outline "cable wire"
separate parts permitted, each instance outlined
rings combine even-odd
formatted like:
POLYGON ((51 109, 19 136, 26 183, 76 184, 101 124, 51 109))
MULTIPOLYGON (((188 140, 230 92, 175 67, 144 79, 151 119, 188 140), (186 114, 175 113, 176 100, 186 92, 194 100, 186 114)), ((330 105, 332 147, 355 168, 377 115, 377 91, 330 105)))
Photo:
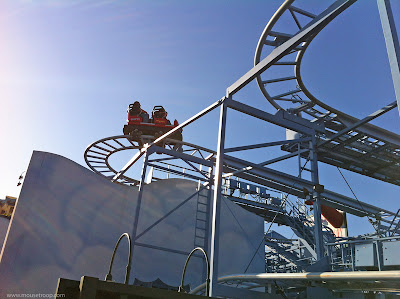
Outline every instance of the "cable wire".
MULTIPOLYGON (((245 273, 246 273, 255 257, 260 247, 264 241, 265 237, 265 236, 269 231, 274 223, 275 220, 278 213, 278 211, 277 211, 269 226, 262 239, 257 249, 249 263, 244 272, 245 273)), ((289 193, 287 193, 284 199, 281 204, 281 208, 283 205, 286 201, 288 199, 289 193)), ((285 294, 282 289, 281 297, 287 298, 285 294)), ((305 164, 310 160, 308 158, 305 164)), ((236 285, 236 286, 237 287, 239 284, 236 285)), ((293 183, 292 188, 294 185, 293 183)))
POLYGON ((368 213, 365 210, 363 206, 357 197, 355 193, 346 179, 341 171, 339 167, 337 167, 338 170, 344 180, 352 193, 355 199, 356 199, 360 206, 362 210, 363 210, 367 217, 369 222, 370 222, 373 227, 378 235, 379 235, 379 233, 378 229, 374 226, 373 221, 373 219, 369 217, 368 213))
MULTIPOLYGON (((244 233, 246 238, 251 245, 255 248, 255 245, 254 247, 252 240, 251 242, 250 238, 247 233, 244 229, 242 225, 240 223, 236 216, 235 216, 233 212, 229 206, 226 202, 225 197, 222 197, 223 201, 234 218, 241 229, 244 233)), ((258 247, 256 251, 257 253, 259 247, 258 247)), ((263 258, 262 256, 259 257, 263 258)))
MULTIPOLYGON (((244 272, 245 273, 246 273, 254 259, 260 247, 264 241, 266 233, 267 235, 272 226, 278 214, 278 212, 277 210, 274 216, 274 217, 270 223, 270 224, 267 230, 264 234, 262 239, 256 251, 252 257, 244 272)), ((280 207, 283 207, 287 200, 289 195, 289 191, 284 197, 284 199, 281 203, 280 207)), ((310 159, 310 157, 308 157, 304 165, 300 170, 300 173, 298 174, 302 174, 301 173, 309 161, 310 159)), ((295 183, 296 182, 294 182, 291 187, 292 188, 294 187, 295 183)))

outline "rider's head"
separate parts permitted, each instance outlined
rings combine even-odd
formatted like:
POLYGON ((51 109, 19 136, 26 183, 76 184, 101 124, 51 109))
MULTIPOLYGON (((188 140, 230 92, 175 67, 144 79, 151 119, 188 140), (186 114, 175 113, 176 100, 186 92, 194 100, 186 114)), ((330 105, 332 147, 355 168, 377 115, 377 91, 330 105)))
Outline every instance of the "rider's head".
POLYGON ((167 113, 163 107, 158 108, 157 110, 153 111, 153 116, 157 118, 165 118, 167 117, 167 113))
POLYGON ((140 104, 138 101, 133 102, 135 103, 129 105, 129 107, 128 112, 132 115, 138 114, 141 113, 141 109, 140 104))

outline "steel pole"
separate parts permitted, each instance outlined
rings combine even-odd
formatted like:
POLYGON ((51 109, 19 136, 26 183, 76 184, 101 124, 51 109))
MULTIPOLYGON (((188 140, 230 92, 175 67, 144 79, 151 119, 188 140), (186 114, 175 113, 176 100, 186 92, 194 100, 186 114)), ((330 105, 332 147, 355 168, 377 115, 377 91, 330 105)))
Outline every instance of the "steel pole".
POLYGON ((399 114, 400 112, 400 48, 399 41, 393 16, 390 1, 388 0, 377 0, 378 7, 384 36, 390 65, 396 98, 398 104, 399 114))
POLYGON ((211 280, 210 291, 210 297, 212 297, 212 293, 215 285, 217 284, 218 272, 219 239, 220 221, 221 190, 222 180, 223 165, 223 161, 225 141, 226 122, 227 110, 227 105, 225 101, 222 104, 220 112, 220 118, 218 138, 218 145, 216 157, 216 162, 214 182, 214 193, 212 207, 211 235, 211 243, 210 266, 210 276, 211 280))
MULTIPOLYGON (((141 178, 139 186, 137 203, 136 205, 134 222, 131 237, 133 241, 131 254, 133 257, 135 246, 137 231, 139 216, 140 214, 141 204, 145 182, 146 171, 148 162, 148 159, 149 153, 147 149, 144 154, 143 165, 141 174, 141 178)), ((129 277, 133 277, 132 275, 129 277)))
MULTIPOLYGON (((319 260, 324 257, 324 250, 322 229, 321 210, 321 196, 320 192, 316 192, 319 190, 313 190, 314 199, 313 203, 314 221, 314 234, 315 244, 316 248, 317 260, 319 260)), ((318 164, 316 143, 316 138, 314 134, 310 143, 310 157, 312 178, 312 182, 314 186, 319 185, 318 164)))

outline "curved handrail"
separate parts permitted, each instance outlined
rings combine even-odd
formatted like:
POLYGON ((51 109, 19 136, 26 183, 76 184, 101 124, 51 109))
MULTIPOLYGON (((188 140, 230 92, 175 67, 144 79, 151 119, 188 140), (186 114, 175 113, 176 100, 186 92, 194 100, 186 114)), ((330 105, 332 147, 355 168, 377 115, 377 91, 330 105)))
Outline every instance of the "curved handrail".
POLYGON ((125 284, 128 284, 129 280, 130 273, 131 267, 131 252, 132 254, 131 245, 132 247, 130 235, 127 233, 123 233, 119 238, 119 239, 114 249, 110 263, 109 270, 105 278, 106 281, 112 281, 112 275, 111 273, 114 259, 117 248, 118 248, 121 241, 124 237, 127 237, 128 240, 129 250, 128 262, 126 267, 125 284))
POLYGON ((204 255, 206 260, 207 268, 207 278, 205 283, 206 291, 206 296, 209 297, 210 285, 210 266, 209 262, 208 257, 204 249, 200 247, 195 247, 197 248, 193 249, 187 258, 186 263, 185 261, 184 269, 182 275, 181 284, 179 287, 178 292, 184 291, 183 287, 184 285, 184 278, 186 271, 187 265, 191 257, 194 253, 194 252, 198 250, 202 252, 204 255))

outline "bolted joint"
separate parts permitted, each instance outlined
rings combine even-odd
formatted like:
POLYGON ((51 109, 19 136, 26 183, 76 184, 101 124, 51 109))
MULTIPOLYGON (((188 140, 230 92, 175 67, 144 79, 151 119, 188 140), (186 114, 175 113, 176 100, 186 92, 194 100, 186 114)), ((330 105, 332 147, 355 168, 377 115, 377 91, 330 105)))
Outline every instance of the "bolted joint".
POLYGON ((318 193, 320 194, 324 192, 324 185, 318 184, 317 184, 313 186, 313 190, 318 193))

